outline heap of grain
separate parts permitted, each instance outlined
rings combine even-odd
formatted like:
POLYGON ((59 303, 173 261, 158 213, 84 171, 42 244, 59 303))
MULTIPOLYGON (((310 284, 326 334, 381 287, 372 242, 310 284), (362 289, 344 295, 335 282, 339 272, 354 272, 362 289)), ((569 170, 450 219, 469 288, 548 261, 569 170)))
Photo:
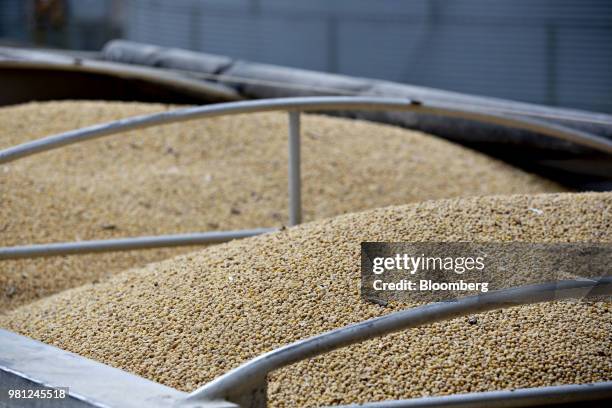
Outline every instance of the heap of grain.
MULTIPOLYGON (((3 195, 0 210, 0 246, 172 233, 279 226, 285 222, 287 209, 287 118, 282 112, 213 118, 157 127, 84 143, 20 160, 0 167, 0 189, 3 195)), ((313 220, 348 212, 427 199, 505 193, 558 192, 560 187, 469 150, 421 133, 357 121, 305 115, 303 122, 303 193, 305 220, 313 220)), ((0 262, 0 310, 13 308, 36 298, 87 282, 93 282, 114 272, 187 251, 174 249, 0 262)), ((30 104, 0 109, 1 146, 5 147, 64 131, 126 117, 160 111, 169 107, 152 104, 90 102, 53 102, 30 104)))
MULTIPOLYGON (((183 390, 191 390, 257 355, 287 343, 355 322, 397 310, 397 305, 381 306, 363 302, 359 295, 360 242, 367 241, 611 242, 612 193, 490 197, 433 201, 345 215, 262 236, 219 245, 114 276, 106 282, 69 290, 18 309, 0 319, 1 326, 183 390)), ((519 307, 485 313, 470 319, 460 318, 367 341, 275 372, 270 379, 269 394, 274 406, 308 406, 558 384, 612 380, 612 304, 559 302, 519 307)))

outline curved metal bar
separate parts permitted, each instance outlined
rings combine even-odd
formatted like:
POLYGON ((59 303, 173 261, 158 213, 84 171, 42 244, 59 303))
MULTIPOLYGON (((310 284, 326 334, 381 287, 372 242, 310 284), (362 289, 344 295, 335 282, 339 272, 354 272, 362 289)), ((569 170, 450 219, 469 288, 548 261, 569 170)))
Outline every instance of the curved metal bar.
POLYGON ((198 233, 178 234, 115 239, 43 244, 11 247, 0 247, 0 260, 43 257, 47 256, 90 253, 104 252, 179 246, 195 245, 226 242, 235 239, 239 239, 276 231, 276 228, 258 228, 254 229, 227 231, 217 231, 198 233))
POLYGON ((500 408, 538 406, 556 404, 564 404, 579 403, 583 404, 588 401, 595 401, 605 399, 612 399, 612 382, 601 382, 599 383, 563 385, 557 386, 539 387, 510 390, 470 393, 418 398, 403 400, 396 400, 336 406, 333 408, 437 408, 441 407, 450 408, 486 408, 493 407, 500 408))
POLYGON ((424 104, 417 112, 421 113, 466 119, 508 127, 530 131, 551 137, 594 149, 608 154, 612 154, 612 140, 587 132, 537 119, 520 118, 511 115, 497 114, 475 108, 469 109, 464 109, 456 108, 456 104, 436 103, 434 104, 424 104))
POLYGON ((296 110, 300 111, 334 109, 369 109, 392 110, 407 106, 411 102, 404 99, 390 98, 313 97, 288 98, 231 102, 192 107, 133 117, 74 130, 28 142, 0 151, 0 164, 8 162, 37 153, 54 149, 82 141, 91 140, 118 133, 160 125, 228 114, 235 114, 282 110, 296 110))
POLYGON ((249 113, 280 110, 299 111, 328 110, 363 110, 412 111, 420 113, 463 118, 528 130, 593 148, 612 154, 612 141, 596 135, 559 125, 555 125, 542 121, 499 115, 476 110, 464 110, 454 104, 430 103, 425 104, 402 98, 356 97, 296 97, 232 102, 215 104, 186 108, 129 118, 70 131, 17 145, 0 151, 0 165, 17 159, 82 141, 91 140, 121 132, 201 118, 232 114, 249 113))
POLYGON ((612 277, 603 277, 596 280, 572 280, 526 286, 490 292, 481 295, 466 297, 450 302, 434 303, 394 313, 347 326, 287 345, 257 357, 204 385, 190 394, 187 400, 210 401, 224 400, 247 406, 256 406, 253 401, 260 402, 265 394, 266 377, 270 372, 308 358, 312 358, 339 348, 408 328, 412 328, 475 313, 514 306, 563 299, 612 294, 612 277))

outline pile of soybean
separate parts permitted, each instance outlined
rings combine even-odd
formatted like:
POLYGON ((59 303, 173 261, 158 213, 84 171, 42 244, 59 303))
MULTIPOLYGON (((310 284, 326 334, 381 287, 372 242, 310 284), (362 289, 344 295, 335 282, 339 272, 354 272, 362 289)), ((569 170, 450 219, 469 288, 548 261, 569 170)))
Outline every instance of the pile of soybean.
MULTIPOLYGON (((0 166, 0 246, 5 246, 163 234, 280 226, 287 222, 287 119, 284 113, 266 113, 204 119, 129 132, 44 153, 0 166)), ((492 194, 560 191, 560 187, 475 152, 422 133, 359 121, 304 114, 302 143, 303 159, 303 197, 304 219, 308 221, 360 210, 429 199, 492 194)), ((87 255, 0 262, 0 311, 10 309, 40 297, 88 282, 98 281, 116 272, 194 249, 182 248, 87 255)), ((0 148, 89 125, 176 108, 157 104, 68 101, 64 102, 32 103, 0 109, 0 148)))
MULTIPOLYGON (((383 306, 362 301, 359 294, 361 241, 590 242, 612 242, 612 193, 588 193, 580 194, 520 195, 432 201, 349 214, 273 233, 208 248, 115 276, 104 283, 72 289, 26 306, 0 318, 0 326, 183 390, 191 390, 249 359, 276 347, 352 323, 398 310, 398 305, 383 306)), ((424 326, 354 345, 274 372, 270 377, 269 390, 272 406, 312 406, 503 389, 612 380, 612 304, 603 302, 555 302, 511 308, 424 326)))

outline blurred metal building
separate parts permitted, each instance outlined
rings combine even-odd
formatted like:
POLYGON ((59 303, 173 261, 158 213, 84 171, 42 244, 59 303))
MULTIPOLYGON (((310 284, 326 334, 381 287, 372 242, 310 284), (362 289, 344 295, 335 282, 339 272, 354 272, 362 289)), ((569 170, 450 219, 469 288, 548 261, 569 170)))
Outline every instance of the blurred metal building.
POLYGON ((0 41, 30 42, 52 47, 98 50, 109 39, 120 36, 135 41, 220 54, 248 60, 365 77, 378 78, 430 87, 537 103, 612 113, 612 0, 311 0, 305 1, 283 0, 57 0, 66 3, 68 19, 61 30, 38 33, 33 29, 31 6, 36 0, 0 0, 0 41))
POLYGON ((523 0, 501 1, 476 0, 207 0, 126 0, 124 37, 131 40, 221 54, 250 60, 365 77, 379 78, 425 86, 531 102, 607 112, 612 112, 612 4, 610 0, 523 0))
POLYGON ((84 50, 98 50, 108 41, 121 35, 121 21, 123 0, 0 0, 0 41, 7 44, 43 46, 53 48, 62 48, 84 50))
POLYGON ((28 33, 26 29, 26 2, 22 0, 0 0, 0 39, 5 41, 24 42, 28 40, 28 33))

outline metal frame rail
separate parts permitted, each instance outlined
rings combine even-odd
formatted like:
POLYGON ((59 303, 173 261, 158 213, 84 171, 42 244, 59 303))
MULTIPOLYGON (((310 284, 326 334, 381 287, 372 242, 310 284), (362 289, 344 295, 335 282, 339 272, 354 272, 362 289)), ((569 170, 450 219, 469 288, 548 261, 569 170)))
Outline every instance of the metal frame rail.
MULTIPOLYGON (((612 294, 612 277, 604 277, 590 280, 571 280, 506 289, 468 297, 449 302, 434 303, 393 313, 347 326, 290 344, 259 356, 206 384, 188 395, 131 374, 4 330, 0 330, 0 347, 3 351, 0 361, 0 390, 6 385, 44 388, 69 387, 69 403, 65 401, 60 406, 114 407, 149 406, 217 408, 223 407, 262 408, 267 406, 267 376, 271 371, 353 344, 409 328, 413 328, 466 315, 515 306, 572 298, 598 297, 612 294)), ((497 391, 368 403, 362 406, 371 408, 390 407, 428 407, 437 406, 471 408, 494 406, 513 407, 538 406, 548 404, 579 404, 612 399, 612 381, 590 384, 568 385, 497 391)), ((30 406, 27 401, 15 401, 16 406, 30 406)), ((3 402, 0 394, 0 407, 3 402)))
MULTIPOLYGON (((76 143, 112 135, 122 132, 190 120, 224 115, 281 110, 287 110, 289 117, 289 178, 288 182, 289 200, 289 226, 297 225, 302 222, 300 158, 300 112, 331 110, 358 110, 409 111, 418 113, 461 118, 527 130, 592 148, 612 154, 612 140, 582 131, 543 121, 490 113, 473 108, 465 109, 451 103, 428 103, 401 98, 340 96, 342 97, 298 97, 230 102, 193 107, 133 117, 61 133, 0 150, 0 165, 22 158, 76 143)), ((219 231, 149 237, 136 237, 103 241, 85 241, 4 247, 0 247, 0 260, 87 253, 215 243, 246 237, 276 230, 273 228, 261 228, 254 230, 219 231)))

